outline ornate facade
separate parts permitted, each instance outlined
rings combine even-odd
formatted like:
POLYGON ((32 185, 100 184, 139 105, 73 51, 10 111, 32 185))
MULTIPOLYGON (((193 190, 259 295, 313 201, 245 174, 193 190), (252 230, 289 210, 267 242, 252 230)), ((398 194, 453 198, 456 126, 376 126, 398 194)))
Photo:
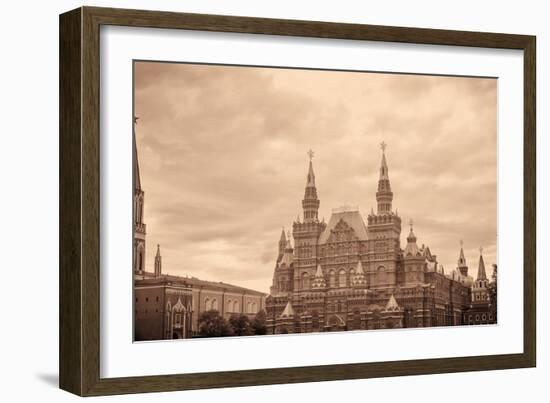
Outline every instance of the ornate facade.
MULTIPOLYGON (((295 333, 325 331, 462 325, 476 302, 487 288, 487 282, 480 278, 474 282, 468 271, 462 247, 456 269, 448 275, 428 246, 418 244, 411 220, 406 246, 401 246, 401 218, 392 208, 393 197, 385 151, 386 146, 383 142, 377 193, 377 210, 368 215, 366 224, 357 208, 347 206, 333 210, 328 223, 318 220, 319 200, 315 180, 311 151, 303 201, 303 220, 298 219, 293 223, 292 234, 281 233, 270 294, 266 300, 268 333, 295 333), (295 240, 292 247, 291 237, 295 240)), ((484 262, 480 256, 480 265, 484 262)))

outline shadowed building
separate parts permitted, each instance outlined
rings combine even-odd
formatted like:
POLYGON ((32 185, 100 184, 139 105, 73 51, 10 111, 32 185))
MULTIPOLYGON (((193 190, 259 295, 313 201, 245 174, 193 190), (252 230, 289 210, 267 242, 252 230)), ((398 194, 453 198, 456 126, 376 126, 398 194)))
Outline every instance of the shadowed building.
POLYGON ((406 246, 401 247, 401 218, 392 208, 393 197, 385 151, 386 144, 382 143, 382 154, 376 198, 377 210, 367 215, 367 225, 357 208, 346 206, 334 209, 328 223, 318 220, 319 201, 315 180, 311 151, 303 201, 303 221, 297 219, 293 224, 294 247, 291 242, 291 234, 281 234, 270 294, 266 300, 268 333, 294 333, 324 331, 464 325, 464 314, 472 306, 472 292, 477 295, 476 285, 487 287, 485 283, 474 282, 469 275, 462 246, 457 268, 447 275, 428 246, 418 244, 411 220, 406 246))

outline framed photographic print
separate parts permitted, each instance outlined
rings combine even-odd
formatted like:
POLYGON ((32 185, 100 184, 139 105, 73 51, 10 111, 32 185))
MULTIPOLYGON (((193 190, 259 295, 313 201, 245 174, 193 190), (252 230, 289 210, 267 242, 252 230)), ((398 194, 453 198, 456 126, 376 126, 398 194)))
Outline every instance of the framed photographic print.
POLYGON ((531 367, 536 364, 535 281, 536 200, 535 109, 535 40, 534 36, 84 7, 60 15, 60 387, 82 396, 531 367))

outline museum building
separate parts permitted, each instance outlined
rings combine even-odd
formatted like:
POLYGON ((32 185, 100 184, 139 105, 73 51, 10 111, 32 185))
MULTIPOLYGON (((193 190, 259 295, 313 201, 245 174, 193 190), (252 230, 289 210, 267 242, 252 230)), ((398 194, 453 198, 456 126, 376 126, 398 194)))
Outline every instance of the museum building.
POLYGON ((334 209, 328 223, 318 218, 320 202, 318 197, 311 151, 304 196, 302 201, 303 219, 298 218, 293 224, 292 234, 281 231, 272 284, 266 303, 268 334, 414 327, 451 326, 455 325, 496 323, 496 314, 491 314, 493 304, 489 299, 487 290, 488 284, 482 255, 480 254, 478 275, 476 281, 469 275, 462 244, 456 269, 447 274, 428 246, 418 244, 411 220, 405 247, 401 245, 401 218, 392 207, 393 197, 385 151, 386 146, 383 142, 377 194, 377 213, 371 209, 366 225, 358 208, 347 206, 334 209))

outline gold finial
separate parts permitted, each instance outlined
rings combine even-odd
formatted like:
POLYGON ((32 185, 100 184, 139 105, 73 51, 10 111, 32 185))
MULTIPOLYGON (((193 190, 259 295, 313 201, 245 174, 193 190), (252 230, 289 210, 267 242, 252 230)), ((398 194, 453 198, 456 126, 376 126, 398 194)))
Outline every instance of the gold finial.
POLYGON ((413 225, 413 220, 412 217, 409 221, 409 224, 412 231, 413 225))
POLYGON ((483 247, 481 246, 479 247, 480 255, 481 255, 483 251, 483 247))
POLYGON ((311 162, 314 156, 314 152, 311 148, 307 153, 309 157, 309 158, 311 162))
POLYGON ((384 153, 387 146, 387 145, 383 140, 380 144, 380 147, 383 152, 384 153))
POLYGON ((461 249, 463 246, 463 241, 461 238, 460 243, 461 249))

